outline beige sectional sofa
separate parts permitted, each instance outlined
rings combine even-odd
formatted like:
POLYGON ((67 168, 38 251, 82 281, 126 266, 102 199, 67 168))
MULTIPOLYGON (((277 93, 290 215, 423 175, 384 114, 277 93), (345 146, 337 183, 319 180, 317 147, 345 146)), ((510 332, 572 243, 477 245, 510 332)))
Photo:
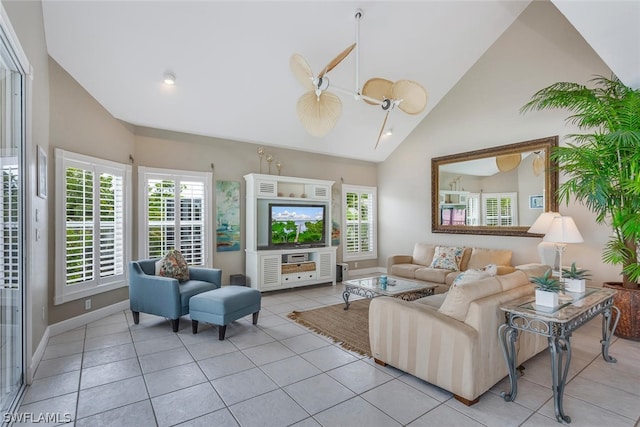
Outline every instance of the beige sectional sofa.
POLYGON ((497 264, 499 276, 516 270, 511 265, 512 252, 508 250, 465 247, 462 256, 458 271, 429 267, 432 263, 437 246, 444 246, 420 242, 415 244, 412 255, 393 255, 388 258, 387 265, 387 275, 424 281, 438 286, 435 290, 436 294, 446 292, 456 277, 464 270, 482 268, 489 264, 497 264))
MULTIPOLYGON (((506 319, 499 306, 508 301, 535 293, 528 277, 545 272, 548 266, 527 266, 528 273, 518 270, 511 273, 483 278, 471 283, 453 286, 449 292, 420 299, 411 302, 389 297, 379 297, 371 301, 369 312, 369 335, 372 354, 378 363, 390 365, 453 393, 457 399, 469 405, 477 402, 480 396, 508 374, 498 336, 498 328, 506 319)), ((546 348, 547 339, 539 335, 525 332, 519 334, 517 356, 519 365, 546 348)))

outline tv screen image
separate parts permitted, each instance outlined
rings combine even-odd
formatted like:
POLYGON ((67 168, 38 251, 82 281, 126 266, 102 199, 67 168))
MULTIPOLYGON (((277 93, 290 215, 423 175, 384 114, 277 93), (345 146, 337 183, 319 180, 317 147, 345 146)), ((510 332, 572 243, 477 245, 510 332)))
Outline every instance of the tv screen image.
POLYGON ((270 246, 281 246, 314 245, 323 244, 325 240, 325 205, 269 204, 270 220, 270 230, 269 234, 270 242, 270 246))

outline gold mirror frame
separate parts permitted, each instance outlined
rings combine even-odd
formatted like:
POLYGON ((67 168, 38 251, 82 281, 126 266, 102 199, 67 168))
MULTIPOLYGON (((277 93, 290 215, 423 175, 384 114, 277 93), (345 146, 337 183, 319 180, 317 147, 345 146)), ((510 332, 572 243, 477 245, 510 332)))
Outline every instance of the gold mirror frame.
POLYGON ((545 166, 544 171, 545 178, 544 189, 544 207, 539 213, 550 211, 558 212, 557 190, 558 186, 558 169, 551 161, 550 154, 552 148, 558 146, 558 136, 554 136, 501 146, 434 158, 431 161, 431 173, 432 183, 431 187, 432 217, 432 233, 441 233, 491 235, 533 237, 540 237, 540 235, 527 233, 530 226, 479 226, 457 225, 445 225, 439 224, 440 212, 440 167, 448 164, 478 159, 543 150, 545 154, 544 159, 545 166))

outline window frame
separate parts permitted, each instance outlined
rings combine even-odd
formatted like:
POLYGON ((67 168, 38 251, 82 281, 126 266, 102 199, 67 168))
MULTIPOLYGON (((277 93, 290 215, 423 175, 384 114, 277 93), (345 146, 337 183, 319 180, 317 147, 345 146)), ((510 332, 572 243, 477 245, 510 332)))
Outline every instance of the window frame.
MULTIPOLYGON (((149 258, 148 232, 149 226, 148 197, 147 184, 149 179, 173 180, 186 181, 202 181, 204 185, 203 206, 203 229, 202 233, 203 237, 203 264, 197 266, 212 267, 213 263, 213 252, 214 232, 212 219, 214 214, 213 209, 212 196, 213 198, 212 188, 213 174, 210 172, 189 171, 139 166, 138 171, 138 252, 140 259, 149 258)), ((179 204, 174 207, 176 224, 179 224, 180 213, 179 204)), ((178 225, 175 230, 180 230, 178 225)), ((176 232, 176 238, 180 233, 176 232)))
POLYGON ((55 148, 55 186, 56 190, 55 205, 56 252, 55 259, 55 286, 54 305, 60 304, 128 286, 128 263, 131 259, 132 247, 132 235, 131 165, 119 163, 55 148), (100 226, 93 228, 93 245, 94 275, 93 279, 68 286, 66 282, 66 254, 67 244, 66 233, 67 229, 66 224, 67 213, 66 206, 67 197, 66 180, 66 171, 68 167, 74 167, 92 171, 94 175, 94 181, 93 192, 94 196, 92 209, 94 225, 99 224, 100 216, 100 189, 99 180, 102 173, 114 174, 122 177, 122 201, 123 205, 122 220, 122 273, 104 277, 100 277, 100 226))
MULTIPOLYGON (((342 227, 344 236, 342 245, 343 251, 343 261, 355 261, 362 260, 377 259, 378 255, 377 246, 378 246, 377 235, 377 187, 342 184, 342 202, 343 206, 342 213, 342 227), (371 227, 371 240, 370 245, 372 249, 365 252, 358 250, 358 252, 348 252, 347 235, 347 198, 349 193, 357 193, 359 198, 361 194, 369 194, 372 200, 371 205, 370 221, 371 227)), ((359 224, 363 223, 359 220, 359 224)))
POLYGON ((495 216, 497 223, 495 226, 505 226, 502 222, 503 220, 503 216, 501 210, 501 203, 504 198, 510 201, 509 203, 511 215, 505 215, 511 218, 511 224, 506 225, 509 226, 517 226, 518 222, 518 192, 495 192, 493 193, 481 193, 481 211, 482 217, 481 222, 483 226, 487 226, 487 219, 490 217, 487 212, 487 201, 490 199, 497 199, 497 215, 495 216))

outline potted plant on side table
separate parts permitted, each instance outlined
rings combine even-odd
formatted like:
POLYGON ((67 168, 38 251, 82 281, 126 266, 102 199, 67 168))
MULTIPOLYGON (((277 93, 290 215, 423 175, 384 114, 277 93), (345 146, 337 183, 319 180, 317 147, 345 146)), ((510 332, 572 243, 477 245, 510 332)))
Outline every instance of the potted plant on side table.
POLYGON ((590 277, 588 270, 576 268, 576 263, 572 261, 571 267, 568 269, 562 268, 562 276, 564 280, 564 289, 569 292, 584 293, 586 286, 586 279, 590 277))
POLYGON ((638 256, 640 249, 640 89, 631 89, 614 76, 610 79, 598 77, 592 80, 594 87, 590 88, 580 84, 565 82, 556 83, 536 93, 521 111, 556 109, 566 109, 572 113, 567 120, 582 130, 587 130, 592 133, 568 135, 572 143, 554 149, 551 155, 567 178, 558 188, 558 199, 567 203, 573 198, 596 214, 596 223, 610 225, 612 234, 603 251, 603 262, 622 266, 622 283, 604 284, 618 291, 614 298, 614 305, 620 309, 621 314, 615 335, 640 341, 640 292, 638 282, 640 278, 640 264, 638 256))
POLYGON ((543 276, 530 278, 530 282, 534 284, 536 288, 535 293, 535 303, 537 306, 554 307, 558 306, 558 293, 562 288, 560 282, 552 276, 552 270, 549 268, 543 276))

